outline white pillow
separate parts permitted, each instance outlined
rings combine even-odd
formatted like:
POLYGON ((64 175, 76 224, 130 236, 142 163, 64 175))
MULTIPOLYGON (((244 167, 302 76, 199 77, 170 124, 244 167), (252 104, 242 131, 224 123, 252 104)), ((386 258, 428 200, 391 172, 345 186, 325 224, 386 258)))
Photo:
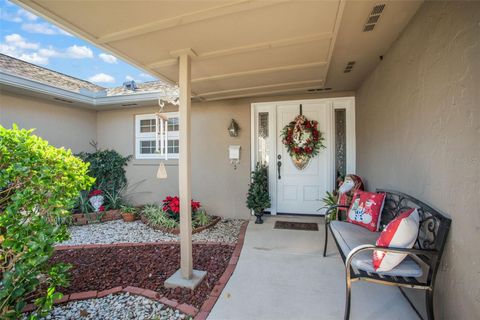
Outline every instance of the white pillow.
MULTIPOLYGON (((411 209, 402 213, 390 222, 382 232, 376 242, 376 246, 398 248, 412 248, 417 238, 419 229, 419 217, 417 209, 411 209)), ((378 250, 373 250, 373 266, 376 271, 381 272, 390 271, 403 261, 403 259, 408 255, 404 254, 386 252, 378 250)))

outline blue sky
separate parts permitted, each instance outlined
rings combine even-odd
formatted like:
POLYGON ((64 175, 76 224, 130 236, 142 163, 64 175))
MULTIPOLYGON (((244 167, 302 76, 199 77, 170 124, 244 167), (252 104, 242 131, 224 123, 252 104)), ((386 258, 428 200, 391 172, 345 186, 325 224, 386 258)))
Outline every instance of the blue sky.
POLYGON ((155 80, 153 77, 83 40, 69 34, 43 19, 6 0, 0 0, 0 52, 7 55, 75 77, 89 81, 105 87, 112 87, 121 85, 125 80, 133 80, 140 82, 155 80))

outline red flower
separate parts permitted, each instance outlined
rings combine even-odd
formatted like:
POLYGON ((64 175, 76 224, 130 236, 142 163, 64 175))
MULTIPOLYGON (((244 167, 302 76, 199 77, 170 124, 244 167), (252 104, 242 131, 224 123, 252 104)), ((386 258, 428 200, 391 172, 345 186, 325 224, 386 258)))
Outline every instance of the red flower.
POLYGON ((197 202, 192 200, 191 203, 192 211, 194 211, 198 210, 201 206, 200 202, 197 202))
POLYGON ((105 211, 105 207, 103 205, 99 207, 99 211, 101 212, 105 211))
POLYGON ((98 196, 98 195, 102 195, 104 193, 101 190, 97 189, 95 191, 94 189, 91 193, 90 191, 89 197, 98 196))
MULTIPOLYGON (((165 203, 163 205, 163 210, 174 214, 179 214, 180 212, 180 201, 178 196, 173 197, 169 196, 168 196, 161 202, 165 203)), ((198 202, 191 200, 191 204, 192 212, 194 212, 200 208, 201 206, 200 202, 198 202)))

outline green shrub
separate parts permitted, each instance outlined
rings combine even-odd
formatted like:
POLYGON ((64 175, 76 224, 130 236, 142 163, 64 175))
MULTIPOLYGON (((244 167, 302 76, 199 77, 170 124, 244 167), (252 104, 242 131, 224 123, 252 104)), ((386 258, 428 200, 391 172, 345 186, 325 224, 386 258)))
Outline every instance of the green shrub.
POLYGON ((114 150, 97 150, 96 152, 90 153, 83 152, 76 155, 84 161, 90 163, 88 174, 96 179, 95 188, 107 192, 112 193, 117 192, 126 185, 127 181, 126 176, 125 167, 131 158, 131 156, 124 157, 114 150))
POLYGON ((207 225, 211 221, 211 217, 206 213, 206 211, 202 208, 198 210, 197 211, 194 218, 192 222, 194 227, 199 227, 207 225))
POLYGON ((158 206, 154 205, 147 205, 142 209, 141 215, 151 224, 155 226, 160 226, 166 228, 173 229, 178 227, 178 222, 168 216, 164 210, 158 206))
POLYGON ((0 284, 0 319, 17 319, 27 300, 34 298, 37 309, 30 318, 45 314, 52 306, 53 300, 62 296, 56 290, 56 286, 66 286, 68 283, 66 275, 69 266, 62 264, 51 265, 47 262, 53 253, 53 244, 68 239, 68 233, 65 225, 57 223, 70 215, 70 211, 80 191, 89 189, 94 182, 93 178, 87 176, 88 165, 72 155, 70 150, 57 149, 38 137, 31 134, 32 130, 19 130, 15 124, 11 130, 0 126, 0 267, 3 275, 0 284))
POLYGON ((121 209, 125 202, 123 194, 126 186, 128 185, 126 183, 122 188, 118 189, 119 190, 115 189, 109 191, 107 190, 104 191, 104 199, 106 204, 105 206, 106 210, 116 210, 121 209))
POLYGON ((252 210, 256 214, 261 214, 267 208, 271 206, 269 193, 268 186, 268 166, 263 164, 257 163, 255 169, 251 174, 251 181, 248 192, 246 204, 248 209, 252 210))
POLYGON ((86 191, 81 191, 76 199, 76 201, 74 207, 74 213, 80 212, 81 213, 86 213, 93 212, 94 210, 90 202, 89 201, 88 192, 86 191))

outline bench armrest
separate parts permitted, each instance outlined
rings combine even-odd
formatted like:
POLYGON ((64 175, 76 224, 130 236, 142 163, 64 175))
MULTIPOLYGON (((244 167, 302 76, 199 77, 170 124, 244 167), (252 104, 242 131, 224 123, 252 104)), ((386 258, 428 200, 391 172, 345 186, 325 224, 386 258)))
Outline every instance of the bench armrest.
POLYGON ((417 249, 414 248, 410 249, 404 248, 382 247, 369 244, 364 245, 360 245, 351 250, 347 257, 345 261, 345 265, 348 278, 350 274, 351 263, 354 257, 360 253, 366 251, 370 251, 377 250, 387 252, 395 253, 406 254, 410 256, 418 262, 418 255, 422 255, 430 257, 430 258, 435 256, 439 253, 435 250, 417 249))

